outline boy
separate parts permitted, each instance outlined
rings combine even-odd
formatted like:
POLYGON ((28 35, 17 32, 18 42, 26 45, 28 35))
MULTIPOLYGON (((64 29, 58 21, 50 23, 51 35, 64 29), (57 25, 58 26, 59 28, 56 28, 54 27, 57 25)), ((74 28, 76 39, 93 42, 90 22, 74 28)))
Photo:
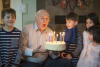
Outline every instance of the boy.
POLYGON ((16 18, 16 11, 14 9, 10 8, 6 9, 5 8, 2 12, 2 15, 1 15, 4 26, 1 28, 0 29, 0 67, 17 67, 19 63, 20 59, 21 51, 22 42, 21 35, 21 31, 14 27, 14 25, 16 18))
POLYGON ((63 53, 62 51, 61 57, 62 55, 62 58, 66 58, 67 59, 72 60, 72 65, 75 67, 76 65, 76 63, 78 59, 78 57, 81 51, 82 47, 82 38, 80 34, 77 29, 78 19, 78 15, 72 12, 68 14, 66 18, 66 26, 67 28, 65 32, 66 34, 65 35, 66 49, 63 53))

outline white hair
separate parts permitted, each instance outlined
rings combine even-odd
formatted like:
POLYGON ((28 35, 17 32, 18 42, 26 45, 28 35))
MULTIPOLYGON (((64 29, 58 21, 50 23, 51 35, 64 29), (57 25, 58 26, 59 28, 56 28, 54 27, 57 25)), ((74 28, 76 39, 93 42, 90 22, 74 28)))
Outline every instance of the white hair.
POLYGON ((39 18, 38 17, 45 14, 49 16, 49 15, 48 11, 44 9, 40 9, 39 12, 38 10, 35 16, 35 18, 39 18))

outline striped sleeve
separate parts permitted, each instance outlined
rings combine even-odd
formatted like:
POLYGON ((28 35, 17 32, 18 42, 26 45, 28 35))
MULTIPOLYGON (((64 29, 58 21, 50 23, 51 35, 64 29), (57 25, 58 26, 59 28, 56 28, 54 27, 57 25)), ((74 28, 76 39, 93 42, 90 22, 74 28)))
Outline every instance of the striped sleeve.
MULTIPOLYGON (((1 67, 2 63, 1 58, 1 51, 0 53, 0 67, 1 67)), ((2 31, 1 27, 0 30, 1 31, 2 31)))
POLYGON ((1 56, 0 59, 0 67, 2 66, 1 56))
POLYGON ((20 38, 18 42, 19 42, 18 45, 19 45, 17 54, 15 60, 14 65, 18 65, 19 64, 21 60, 22 50, 22 43, 23 39, 22 41, 22 35, 20 35, 20 38))

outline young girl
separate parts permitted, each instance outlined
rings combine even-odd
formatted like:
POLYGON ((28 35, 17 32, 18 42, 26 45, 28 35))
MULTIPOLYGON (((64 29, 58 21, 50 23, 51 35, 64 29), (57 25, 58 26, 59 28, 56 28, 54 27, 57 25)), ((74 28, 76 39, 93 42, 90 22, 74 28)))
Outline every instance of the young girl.
POLYGON ((100 67, 100 26, 93 26, 89 28, 88 31, 88 39, 93 43, 89 44, 89 46, 86 50, 85 56, 84 57, 82 61, 79 61, 78 65, 77 63, 77 67, 100 67))
POLYGON ((91 13, 87 16, 86 21, 86 29, 83 33, 83 49, 80 56, 79 62, 83 60, 80 60, 83 58, 86 52, 86 50, 90 43, 91 43, 88 39, 88 34, 87 29, 92 26, 96 25, 100 25, 99 24, 98 16, 94 13, 91 13))
POLYGON ((88 15, 86 19, 86 29, 83 33, 83 46, 84 46, 80 56, 80 58, 78 62, 77 67, 82 67, 80 65, 82 64, 85 57, 85 55, 87 51, 88 47, 90 47, 90 45, 92 42, 88 40, 88 34, 87 29, 91 27, 92 26, 99 25, 98 16, 94 13, 92 13, 88 15))
POLYGON ((86 29, 83 33, 83 40, 84 48, 86 47, 84 46, 90 43, 88 39, 88 36, 87 29, 91 27, 91 26, 98 25, 99 25, 99 23, 98 16, 94 13, 90 13, 86 18, 86 29))
POLYGON ((86 21, 86 29, 83 33, 83 41, 84 47, 85 45, 90 43, 88 39, 88 36, 87 29, 91 27, 91 26, 98 25, 99 25, 99 22, 98 17, 95 13, 91 13, 87 16, 86 21))

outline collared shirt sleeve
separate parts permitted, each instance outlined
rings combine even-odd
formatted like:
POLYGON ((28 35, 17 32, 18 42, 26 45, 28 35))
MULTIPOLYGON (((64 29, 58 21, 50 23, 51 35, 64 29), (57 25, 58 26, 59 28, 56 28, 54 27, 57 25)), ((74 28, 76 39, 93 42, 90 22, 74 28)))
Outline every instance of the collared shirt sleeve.
POLYGON ((25 27, 22 31, 23 44, 22 51, 24 56, 24 52, 27 47, 28 41, 28 32, 26 28, 25 27))
POLYGON ((33 50, 34 49, 28 48, 28 43, 29 39, 28 41, 29 37, 29 30, 28 32, 29 27, 25 27, 22 32, 23 43, 22 52, 24 53, 21 53, 25 56, 32 56, 33 50))

